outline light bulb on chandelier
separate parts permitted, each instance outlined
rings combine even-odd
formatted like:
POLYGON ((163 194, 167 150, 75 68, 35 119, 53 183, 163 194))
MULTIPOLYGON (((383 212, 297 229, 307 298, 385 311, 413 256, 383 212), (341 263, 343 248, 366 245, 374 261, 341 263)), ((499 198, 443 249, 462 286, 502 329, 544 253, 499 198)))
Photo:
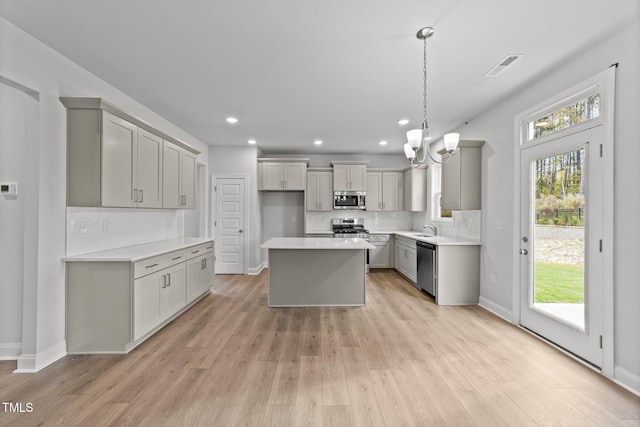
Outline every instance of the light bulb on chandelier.
POLYGON ((420 166, 426 160, 427 156, 434 162, 440 164, 446 162, 457 148, 460 135, 457 133, 449 133, 444 135, 444 144, 445 150, 450 156, 440 161, 435 159, 431 154, 429 147, 430 136, 427 115, 427 41, 434 33, 433 27, 424 27, 418 31, 416 35, 418 39, 423 40, 424 44, 423 69, 423 120, 421 129, 412 129, 407 132, 407 142, 404 146, 404 151, 413 168, 420 166), (422 149, 422 157, 417 153, 422 149))

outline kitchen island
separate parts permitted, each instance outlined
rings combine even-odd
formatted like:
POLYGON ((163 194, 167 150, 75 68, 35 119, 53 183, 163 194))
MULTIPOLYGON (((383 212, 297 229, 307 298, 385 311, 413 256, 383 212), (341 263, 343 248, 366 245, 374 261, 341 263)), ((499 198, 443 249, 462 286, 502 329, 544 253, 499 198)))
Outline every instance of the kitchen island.
POLYGON ((268 294, 268 307, 324 306, 363 306, 365 302, 366 263, 367 251, 376 247, 362 239, 338 238, 273 238, 259 246, 268 250, 269 273, 268 294))

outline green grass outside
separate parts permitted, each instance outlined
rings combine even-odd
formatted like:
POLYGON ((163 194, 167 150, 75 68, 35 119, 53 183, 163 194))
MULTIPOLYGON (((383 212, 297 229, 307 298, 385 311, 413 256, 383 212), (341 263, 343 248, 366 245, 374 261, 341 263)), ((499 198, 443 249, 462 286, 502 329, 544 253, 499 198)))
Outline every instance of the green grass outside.
POLYGON ((535 303, 584 303, 584 267, 579 265, 539 262, 535 263, 535 282, 536 286, 535 297, 535 303))

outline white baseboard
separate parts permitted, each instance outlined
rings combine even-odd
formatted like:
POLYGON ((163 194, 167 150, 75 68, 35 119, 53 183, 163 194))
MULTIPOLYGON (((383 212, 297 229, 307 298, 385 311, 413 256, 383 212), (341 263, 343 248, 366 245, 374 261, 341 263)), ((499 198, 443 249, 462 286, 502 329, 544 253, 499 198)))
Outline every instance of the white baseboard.
POLYGON ((481 296, 480 295, 479 302, 479 306, 501 318, 509 323, 513 323, 512 319, 513 315, 511 311, 506 309, 503 307, 481 296))
POLYGON ((637 375, 621 367, 617 366, 614 369, 614 376, 613 381, 617 384, 631 392, 639 396, 640 396, 640 376, 637 375))
POLYGON ((36 354, 20 355, 17 360, 17 368, 13 373, 35 373, 46 367, 65 356, 66 356, 66 340, 64 340, 36 354))
POLYGON ((248 268, 248 275, 257 275, 261 273, 263 269, 268 268, 268 264, 267 262, 263 262, 256 268, 248 268))
POLYGON ((7 343, 3 344, 0 344, 0 360, 17 360, 21 353, 21 347, 22 349, 21 343, 7 343))

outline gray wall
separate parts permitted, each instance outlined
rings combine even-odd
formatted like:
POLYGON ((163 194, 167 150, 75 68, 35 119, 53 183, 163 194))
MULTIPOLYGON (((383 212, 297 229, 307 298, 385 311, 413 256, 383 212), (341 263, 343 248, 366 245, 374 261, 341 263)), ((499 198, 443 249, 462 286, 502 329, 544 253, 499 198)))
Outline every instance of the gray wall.
POLYGON ((519 285, 513 283, 515 265, 511 261, 517 248, 518 237, 514 231, 518 219, 513 217, 514 205, 513 183, 514 179, 513 158, 519 142, 514 141, 514 116, 532 106, 602 71, 614 63, 620 62, 616 79, 615 123, 615 178, 614 235, 615 373, 616 379, 640 391, 640 336, 637 329, 640 324, 640 288, 638 284, 637 261, 640 257, 640 248, 637 244, 640 228, 637 213, 640 209, 640 200, 637 189, 640 178, 638 163, 640 156, 640 130, 637 123, 640 112, 639 58, 640 46, 640 21, 636 20, 632 25, 621 29, 609 38, 592 45, 582 53, 573 58, 568 58, 565 64, 483 114, 469 121, 468 125, 457 129, 463 139, 481 139, 486 141, 483 151, 482 180, 483 201, 482 212, 483 255, 482 262, 481 296, 486 303, 506 317, 511 318, 514 287, 519 285), (495 230, 498 219, 504 223, 504 230, 495 230), (489 284, 488 276, 493 273, 496 277, 496 284, 489 284))
POLYGON ((292 192, 265 192, 262 197, 262 216, 263 242, 275 237, 304 237, 304 192, 300 191, 292 192))

